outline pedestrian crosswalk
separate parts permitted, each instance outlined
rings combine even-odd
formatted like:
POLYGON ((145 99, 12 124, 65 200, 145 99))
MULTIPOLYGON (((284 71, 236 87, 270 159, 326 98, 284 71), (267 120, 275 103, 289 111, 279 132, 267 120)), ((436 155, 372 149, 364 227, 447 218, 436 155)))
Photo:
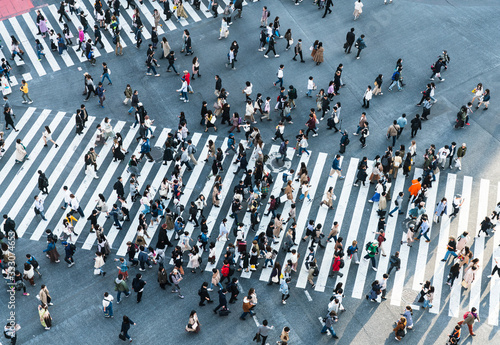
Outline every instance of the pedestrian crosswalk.
MULTIPOLYGON (((71 21, 67 23, 73 36, 72 41, 73 45, 61 54, 57 51, 52 51, 50 47, 51 39, 57 46, 57 32, 63 36, 63 23, 59 22, 59 8, 52 4, 45 7, 38 8, 46 20, 49 31, 54 29, 54 34, 44 37, 37 35, 38 29, 36 22, 37 14, 35 10, 0 22, 0 35, 5 43, 0 51, 0 58, 10 59, 11 53, 10 49, 11 35, 18 39, 20 46, 25 52, 23 60, 16 56, 13 62, 18 66, 28 65, 32 70, 28 73, 23 74, 22 79, 31 80, 32 75, 43 76, 51 72, 59 71, 63 67, 70 67, 79 62, 84 62, 88 59, 75 50, 78 48, 78 27, 82 25, 76 13, 71 13, 66 5, 67 14, 71 21), (35 43, 36 38, 42 43, 44 56, 39 60, 36 50, 35 43)), ((164 14, 163 2, 155 1, 145 1, 141 4, 136 2, 137 8, 141 16, 143 24, 142 35, 145 40, 151 40, 151 30, 155 23, 153 15, 154 10, 158 11, 161 17, 157 30, 161 42, 161 35, 168 34, 173 31, 187 29, 189 25, 213 18, 212 12, 206 12, 208 3, 202 3, 199 11, 187 2, 182 3, 189 18, 181 18, 177 21, 176 12, 173 8, 175 4, 170 0, 165 0, 170 2, 171 19, 167 20, 164 14)), ((120 6, 120 16, 117 18, 121 34, 121 43, 124 48, 136 44, 135 34, 131 28, 134 11, 131 7, 126 9, 124 1, 120 6)), ((76 0, 76 7, 85 14, 89 27, 84 38, 90 38, 95 44, 94 29, 96 22, 94 0, 76 0)), ((101 28, 103 48, 94 46, 95 57, 114 52, 113 34, 109 25, 107 29, 101 28)), ((222 13, 226 3, 220 2, 217 12, 222 13)), ((13 77, 17 74, 15 68, 11 73, 13 77)), ((17 85, 17 80, 12 79, 12 85, 17 85)), ((214 36, 218 36, 218 29, 214 36)), ((106 4, 104 10, 108 8, 106 4)))
MULTIPOLYGON (((343 283, 346 296, 357 299, 362 299, 373 280, 380 280, 388 268, 390 255, 399 250, 402 269, 391 273, 388 284, 388 298, 391 305, 397 306, 414 303, 406 297, 408 290, 416 296, 422 282, 430 279, 436 290, 431 314, 444 312, 453 317, 459 317, 460 310, 476 307, 488 324, 498 325, 499 277, 487 278, 494 266, 491 257, 499 255, 500 236, 496 231, 493 236, 476 238, 480 222, 488 215, 500 198, 500 183, 442 171, 427 194, 426 209, 431 221, 436 203, 444 197, 451 202, 454 195, 460 193, 465 201, 457 217, 450 219, 444 215, 439 223, 431 222, 430 244, 423 241, 415 242, 411 248, 399 241, 406 239, 406 230, 402 224, 405 217, 396 212, 387 219, 386 240, 383 244, 386 256, 377 255, 377 271, 373 273, 370 263, 363 260, 366 242, 374 241, 378 221, 378 202, 370 204, 368 200, 374 192, 370 184, 354 186, 359 159, 343 157, 341 162, 345 179, 340 179, 336 173, 329 178, 332 155, 326 152, 313 152, 297 157, 294 148, 288 148, 287 155, 293 169, 298 172, 301 166, 307 166, 311 180, 310 200, 298 201, 301 191, 299 180, 292 180, 293 194, 297 209, 296 250, 301 255, 290 286, 302 289, 310 289, 305 261, 310 243, 301 241, 309 218, 321 225, 326 236, 335 222, 340 224, 339 236, 343 237, 344 252, 354 239, 358 241, 360 263, 345 257, 345 265, 341 270, 342 276, 330 278, 335 243, 323 241, 325 248, 314 248, 320 274, 314 278, 316 292, 328 292, 339 282, 343 283), (482 266, 469 291, 462 289, 459 278, 451 289, 444 283, 451 264, 440 261, 445 255, 448 236, 456 236, 467 230, 472 238, 468 244, 482 266), (332 187, 336 198, 333 211, 320 205, 326 192, 332 187)), ((90 117, 82 135, 74 135, 74 114, 30 107, 16 117, 18 132, 9 132, 5 140, 5 151, 0 161, 0 212, 16 220, 18 236, 36 241, 45 241, 44 231, 48 228, 59 234, 63 231, 62 222, 66 214, 61 208, 64 198, 63 186, 67 186, 80 202, 85 217, 80 217, 74 228, 77 235, 70 239, 83 250, 80 255, 96 247, 96 235, 90 232, 90 223, 87 218, 95 207, 98 195, 103 193, 109 208, 117 199, 116 191, 111 188, 119 175, 125 183, 131 177, 126 164, 132 154, 139 154, 140 144, 136 140, 139 128, 129 127, 125 121, 113 122, 113 131, 122 135, 124 148, 129 152, 125 162, 113 161, 111 143, 96 147, 99 179, 85 173, 84 156, 95 143, 97 118, 90 117), (30 158, 21 164, 15 164, 15 139, 22 139, 30 158), (38 170, 44 171, 49 180, 49 195, 42 197, 37 188, 38 170), (35 194, 44 198, 46 222, 34 214, 33 207, 35 194), (59 146, 44 147, 42 133, 46 125, 50 127, 53 138, 59 146)), ((197 149, 195 156, 198 162, 190 172, 184 165, 181 170, 183 193, 179 201, 187 207, 182 216, 187 222, 190 202, 203 193, 208 203, 204 210, 211 242, 215 243, 216 259, 214 264, 207 263, 205 252, 201 269, 209 271, 214 267, 220 268, 229 242, 238 245, 231 229, 235 222, 230 216, 233 187, 242 177, 235 173, 239 165, 233 163, 233 153, 224 156, 220 207, 214 207, 211 198, 215 177, 206 178, 211 170, 211 159, 206 162, 209 140, 225 152, 229 140, 223 136, 192 133, 190 138, 197 149), (216 240, 219 234, 218 228, 223 217, 228 219, 229 239, 216 240)), ((119 257, 126 254, 126 242, 135 240, 139 217, 144 208, 126 194, 126 203, 130 211, 130 222, 120 222, 122 229, 118 230, 104 214, 99 215, 98 222, 103 228, 109 243, 119 257)), ((164 177, 170 178, 175 163, 146 162, 140 164, 138 181, 142 192, 147 184, 152 186, 152 198, 158 198, 159 186, 164 177)), ((266 215, 269 198, 265 198, 258 211, 262 218, 255 232, 250 229, 250 216, 244 200, 238 221, 244 224, 244 235, 249 249, 253 240, 266 229, 272 218, 272 214, 266 215)), ((291 256, 283 251, 282 243, 291 224, 290 219, 271 246, 279 252, 276 260, 284 265, 291 256)), ((242 271, 235 274, 242 279, 269 281, 272 269, 259 267, 254 271, 242 271)), ((390 188, 393 199, 400 192, 406 193, 411 181, 400 172, 390 188)), ((283 172, 271 172, 274 181, 268 195, 280 196, 284 187, 283 172)), ((171 129, 155 127, 150 146, 162 147, 171 129)), ((248 169, 254 168, 258 156, 256 151, 243 140, 249 159, 248 169)), ((155 223, 147 229, 150 236, 145 242, 154 247, 159 224, 155 223)), ((200 231, 191 221, 185 227, 195 242, 200 231)), ((288 217, 291 202, 285 201, 278 210, 285 221, 288 217)), ((263 152, 270 157, 278 151, 279 145, 264 145, 263 152)), ((421 168, 413 168, 413 179, 424 174, 421 168)), ((170 195, 168 200, 164 201, 165 207, 173 208, 173 201, 170 195)), ((386 210, 395 208, 394 201, 390 201, 386 210)), ((168 234, 175 245, 173 230, 169 230, 168 234)), ((374 163, 368 160, 368 176, 374 163)), ((401 208, 408 212, 408 203, 401 208)))

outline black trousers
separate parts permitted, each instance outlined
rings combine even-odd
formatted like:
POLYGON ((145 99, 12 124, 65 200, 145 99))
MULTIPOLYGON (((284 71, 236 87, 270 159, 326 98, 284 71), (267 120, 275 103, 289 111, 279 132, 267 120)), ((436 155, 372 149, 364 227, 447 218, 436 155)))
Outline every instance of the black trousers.
POLYGON ((359 49, 358 47, 358 51, 356 57, 359 57, 362 49, 359 49))
POLYGON ((69 23, 70 21, 71 23, 71 20, 65 11, 61 13, 60 12, 60 16, 58 20, 60 22, 62 22, 63 15, 69 23))
MULTIPOLYGON (((345 53, 350 53, 351 51, 351 50, 353 43, 347 43, 348 45, 349 46, 345 48, 345 53)), ((358 51, 358 55, 359 57, 359 53, 358 51)))
POLYGON ((142 297, 143 291, 139 291, 138 293, 137 291, 137 303, 139 303, 141 301, 142 297))
MULTIPOLYGON (((418 130, 418 128, 412 128, 411 132, 411 136, 412 138, 417 134, 418 130)), ((450 165, 451 167, 451 162, 450 165)))
POLYGON ((303 57, 302 51, 299 51, 297 54, 296 52, 293 58, 293 60, 297 60, 295 59, 297 55, 299 55, 302 62, 303 60, 304 62, 303 57))
POLYGON ((328 13, 332 13, 332 12, 329 6, 327 7, 325 7, 325 11, 323 17, 321 18, 324 18, 327 14, 328 13))
POLYGON ((275 47, 271 48, 269 47, 267 51, 266 50, 265 55, 268 55, 269 51, 272 51, 276 57, 276 55, 277 55, 274 48, 275 47))

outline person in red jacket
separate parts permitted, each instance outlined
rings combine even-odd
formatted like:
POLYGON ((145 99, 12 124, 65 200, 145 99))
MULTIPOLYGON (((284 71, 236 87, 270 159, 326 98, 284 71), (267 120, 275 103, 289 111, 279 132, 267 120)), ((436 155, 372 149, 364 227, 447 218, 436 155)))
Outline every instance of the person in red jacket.
POLYGON ((341 257, 342 253, 336 253, 334 256, 334 261, 332 267, 332 272, 331 277, 334 277, 338 275, 338 276, 343 277, 343 274, 339 272, 341 268, 342 265, 343 267, 343 261, 341 257))
MULTIPOLYGON (((309 113, 309 118, 305 125, 309 128, 307 129, 306 133, 306 136, 309 136, 310 131, 314 132, 313 137, 317 136, 318 134, 316 130, 316 121, 312 113, 310 115, 309 113)), ((313 110, 315 109, 311 109, 311 112, 315 111, 313 110)))
POLYGON ((229 284, 230 280, 230 265, 228 261, 229 260, 224 260, 223 267, 222 265, 221 271, 222 279, 221 277, 220 283, 222 284, 226 278, 227 279, 229 284))

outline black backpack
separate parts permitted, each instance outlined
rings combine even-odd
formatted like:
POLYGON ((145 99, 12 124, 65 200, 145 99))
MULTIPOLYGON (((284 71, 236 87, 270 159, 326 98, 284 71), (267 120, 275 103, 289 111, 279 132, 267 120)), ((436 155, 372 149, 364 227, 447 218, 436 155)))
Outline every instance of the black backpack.
POLYGON ((345 264, 344 260, 342 259, 340 259, 339 269, 340 268, 344 268, 345 264))
POLYGON ((73 255, 76 251, 77 247, 76 248, 75 244, 71 243, 69 245, 70 250, 73 252, 73 255))

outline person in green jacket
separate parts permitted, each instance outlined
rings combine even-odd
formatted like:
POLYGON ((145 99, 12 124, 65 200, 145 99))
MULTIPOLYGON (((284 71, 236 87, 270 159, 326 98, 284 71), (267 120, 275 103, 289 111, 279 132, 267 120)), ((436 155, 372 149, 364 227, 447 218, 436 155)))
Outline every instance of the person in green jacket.
POLYGON ((376 264, 375 255, 379 254, 378 253, 378 242, 370 242, 367 246, 367 255, 364 256, 364 260, 366 261, 371 260, 372 268, 375 271, 377 271, 376 264))
POLYGON ((121 293, 124 293, 126 297, 129 297, 131 293, 126 282, 123 278, 123 274, 119 274, 117 278, 115 280, 115 291, 117 291, 117 304, 121 303, 120 302, 120 299, 121 293))

